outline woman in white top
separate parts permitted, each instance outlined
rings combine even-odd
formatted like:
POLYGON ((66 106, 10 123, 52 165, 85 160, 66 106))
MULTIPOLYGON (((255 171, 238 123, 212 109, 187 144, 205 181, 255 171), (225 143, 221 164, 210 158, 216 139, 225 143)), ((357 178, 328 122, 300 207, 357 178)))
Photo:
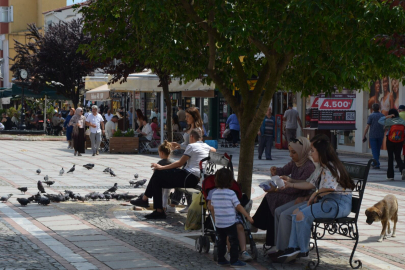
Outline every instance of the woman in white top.
POLYGON ((352 207, 352 196, 351 191, 355 188, 355 184, 349 175, 344 166, 337 156, 327 136, 322 134, 316 136, 311 140, 312 146, 312 157, 314 162, 319 163, 322 170, 318 178, 312 178, 310 182, 303 182, 297 183, 284 175, 282 178, 285 182, 285 188, 291 187, 298 189, 311 189, 316 188, 317 192, 313 193, 307 204, 298 208, 293 212, 292 219, 292 224, 289 245, 284 255, 278 257, 280 263, 285 263, 291 261, 297 258, 308 256, 312 223, 315 218, 341 218, 349 215, 352 207))
POLYGON ((142 130, 141 131, 138 127, 137 133, 138 131, 142 136, 138 139, 141 141, 152 141, 153 131, 150 125, 147 121, 148 120, 144 119, 142 120, 143 124, 142 130))

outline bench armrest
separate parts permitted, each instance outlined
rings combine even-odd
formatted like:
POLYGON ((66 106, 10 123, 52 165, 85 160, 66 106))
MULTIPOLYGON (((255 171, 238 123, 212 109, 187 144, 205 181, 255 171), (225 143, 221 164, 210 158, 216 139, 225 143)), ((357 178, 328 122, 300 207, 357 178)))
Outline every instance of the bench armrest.
MULTIPOLYGON (((326 192, 321 192, 316 195, 315 199, 321 199, 322 197, 321 193, 322 194, 328 193, 353 193, 353 191, 324 191, 326 192)), ((339 205, 337 201, 335 199, 331 198, 327 200, 327 201, 331 202, 331 201, 335 203, 337 207, 337 209, 335 217, 332 219, 336 219, 339 212, 339 205)), ((324 209, 324 204, 326 201, 323 201, 321 204, 321 209, 323 213, 329 213, 332 211, 332 207, 327 210, 324 209)), ((314 218, 318 218, 314 215, 313 211, 313 207, 314 203, 312 204, 311 205, 311 213, 314 218)))

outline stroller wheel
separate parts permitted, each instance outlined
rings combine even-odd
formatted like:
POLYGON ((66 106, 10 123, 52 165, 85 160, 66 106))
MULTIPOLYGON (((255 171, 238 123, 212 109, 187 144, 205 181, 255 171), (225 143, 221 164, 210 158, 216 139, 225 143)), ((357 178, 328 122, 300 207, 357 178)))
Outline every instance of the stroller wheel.
POLYGON ((256 260, 258 256, 258 251, 256 245, 253 241, 250 242, 250 246, 252 257, 255 261, 256 260))
POLYGON ((210 240, 208 236, 204 236, 203 239, 203 249, 205 253, 209 253, 210 249, 210 240))
POLYGON ((199 236, 195 241, 195 245, 196 251, 198 251, 200 253, 202 252, 203 244, 203 236, 199 236))
POLYGON ((214 246, 213 257, 214 261, 218 261, 218 250, 217 246, 214 246))

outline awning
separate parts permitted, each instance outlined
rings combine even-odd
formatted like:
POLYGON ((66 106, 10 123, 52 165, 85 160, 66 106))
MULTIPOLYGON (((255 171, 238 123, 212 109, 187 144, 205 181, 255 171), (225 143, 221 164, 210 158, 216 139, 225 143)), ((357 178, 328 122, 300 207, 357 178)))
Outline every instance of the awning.
POLYGON ((86 76, 85 79, 85 88, 86 90, 90 90, 95 89, 108 83, 108 82, 110 78, 108 75, 97 75, 95 76, 86 76))
POLYGON ((86 92, 86 100, 95 101, 105 101, 110 99, 110 94, 109 96, 110 89, 109 89, 107 84, 105 84, 103 85, 98 87, 92 90, 86 92))
POLYGON ((182 93, 182 97, 186 97, 207 98, 214 98, 215 96, 215 90, 202 90, 196 91, 192 90, 190 91, 183 91, 182 93))
POLYGON ((10 88, 0 88, 0 98, 12 97, 10 96, 12 96, 12 89, 10 88))
MULTIPOLYGON (((25 97, 38 98, 42 98, 46 95, 48 99, 61 100, 69 100, 71 99, 61 95, 58 95, 55 89, 52 89, 48 87, 43 87, 39 93, 35 93, 32 89, 24 88, 24 95, 25 97)), ((12 88, 12 96, 16 96, 17 95, 21 96, 23 91, 22 87, 19 86, 13 83, 12 88)))

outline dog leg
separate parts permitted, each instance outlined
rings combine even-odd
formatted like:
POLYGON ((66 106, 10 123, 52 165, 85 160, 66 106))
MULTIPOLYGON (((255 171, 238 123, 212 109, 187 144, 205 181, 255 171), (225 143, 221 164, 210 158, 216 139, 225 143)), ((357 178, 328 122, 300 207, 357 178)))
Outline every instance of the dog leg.
POLYGON ((385 239, 386 238, 386 234, 387 222, 385 222, 381 221, 383 229, 382 227, 382 229, 379 240, 378 241, 378 242, 382 242, 384 238, 385 239))
POLYGON ((393 221, 394 222, 392 236, 390 237, 396 237, 396 226, 398 219, 398 213, 396 212, 394 216, 393 221))
POLYGON ((390 222, 388 220, 387 222, 387 233, 388 235, 391 234, 390 222))

